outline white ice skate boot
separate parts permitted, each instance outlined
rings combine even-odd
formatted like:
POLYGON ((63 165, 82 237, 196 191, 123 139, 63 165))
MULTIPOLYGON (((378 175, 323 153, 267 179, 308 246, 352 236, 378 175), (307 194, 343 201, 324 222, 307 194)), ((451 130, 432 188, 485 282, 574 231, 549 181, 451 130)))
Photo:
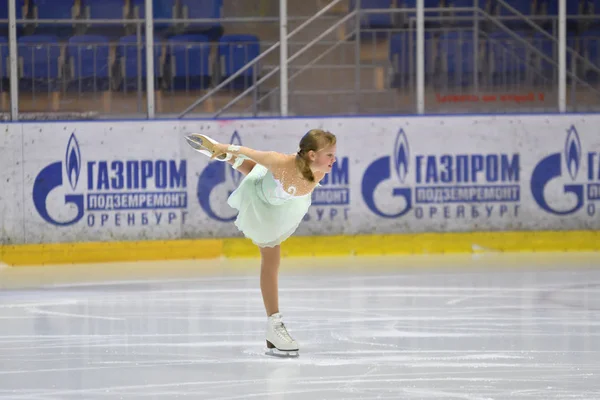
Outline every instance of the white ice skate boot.
MULTIPOLYGON (((197 133, 191 133, 191 134, 184 136, 189 145, 195 150, 211 158, 215 151, 213 146, 219 142, 205 135, 197 133)), ((232 156, 229 152, 216 158, 216 160, 224 162, 230 160, 232 156)))
POLYGON ((266 354, 269 355, 289 357, 297 357, 299 354, 299 348, 297 342, 291 337, 282 321, 282 315, 279 313, 271 315, 268 319, 268 324, 266 338, 267 350, 266 354))

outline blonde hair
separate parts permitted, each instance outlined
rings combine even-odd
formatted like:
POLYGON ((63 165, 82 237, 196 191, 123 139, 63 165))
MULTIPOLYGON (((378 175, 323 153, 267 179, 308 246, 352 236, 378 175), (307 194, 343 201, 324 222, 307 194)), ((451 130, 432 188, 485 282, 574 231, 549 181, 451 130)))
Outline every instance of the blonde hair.
POLYGON ((301 140, 299 146, 300 149, 296 156, 296 166, 306 180, 312 182, 316 181, 314 175, 310 167, 310 163, 309 152, 312 151, 316 152, 322 149, 336 144, 336 136, 329 132, 319 129, 312 129, 305 134, 301 140))

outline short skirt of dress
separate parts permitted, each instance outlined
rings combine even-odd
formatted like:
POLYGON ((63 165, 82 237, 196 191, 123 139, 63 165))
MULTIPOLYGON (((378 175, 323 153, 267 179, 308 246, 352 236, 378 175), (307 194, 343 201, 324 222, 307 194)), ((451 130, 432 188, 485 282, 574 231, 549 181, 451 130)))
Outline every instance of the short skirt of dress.
POLYGON ((255 244, 260 247, 274 247, 280 244, 292 235, 297 229, 307 212, 311 204, 311 195, 292 197, 277 205, 271 204, 264 199, 264 194, 260 193, 263 179, 273 179, 267 175, 268 171, 264 166, 257 164, 252 170, 242 181, 238 187, 230 196, 227 202, 233 208, 239 210, 235 222, 236 227, 255 244))

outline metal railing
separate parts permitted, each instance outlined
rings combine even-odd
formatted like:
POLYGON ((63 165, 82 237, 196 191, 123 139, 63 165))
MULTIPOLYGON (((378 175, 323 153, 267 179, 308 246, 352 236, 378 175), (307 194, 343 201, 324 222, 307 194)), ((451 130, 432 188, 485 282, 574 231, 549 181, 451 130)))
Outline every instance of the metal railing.
MULTIPOLYGON (((472 47, 473 53, 470 57, 474 65, 472 69, 461 70, 463 63, 449 75, 442 69, 435 70, 435 74, 430 73, 426 82, 427 88, 433 91, 457 89, 462 93, 478 93, 489 102, 475 109, 469 104, 462 103, 461 111, 473 112, 479 109, 496 112, 504 109, 508 111, 542 110, 551 111, 556 109, 556 102, 549 103, 552 93, 535 92, 541 88, 556 85, 557 65, 556 58, 549 54, 539 51, 533 39, 525 39, 516 34, 500 40, 492 37, 484 30, 475 30, 474 34, 481 37, 481 43, 488 47, 481 50, 483 57, 479 57, 478 46, 472 47), (489 60, 489 50, 491 44, 503 52, 494 60, 489 60), (554 73, 548 74, 539 66, 541 62, 552 66, 554 73), (465 85, 465 73, 469 73, 470 83, 465 85), (514 68, 499 68, 512 63, 514 68), (478 76, 482 78, 482 85, 480 89, 478 76), (489 100, 496 98, 502 105, 489 100), (526 58, 520 57, 524 51, 526 58), (428 79, 435 75, 438 79, 428 79), (525 50, 517 51, 519 46, 525 50)), ((375 109, 375 112, 414 112, 414 108, 406 108, 406 100, 398 97, 414 96, 414 93, 406 93, 407 88, 414 90, 415 70, 415 50, 411 44, 408 55, 411 72, 404 71, 402 75, 410 77, 407 82, 401 79, 399 86, 395 89, 405 91, 400 95, 384 90, 370 91, 366 89, 350 92, 346 89, 326 91, 320 90, 295 91, 293 96, 305 96, 307 102, 313 102, 321 96, 352 95, 358 99, 367 93, 386 95, 390 98, 391 107, 375 109)), ((309 62, 299 67, 295 65, 295 71, 290 78, 290 84, 305 71, 312 68, 339 70, 339 65, 316 65, 322 58, 343 45, 343 41, 339 41, 309 62)), ((578 93, 575 84, 587 89, 592 94, 597 94, 597 87, 576 74, 574 69, 567 72, 571 80, 571 99, 578 93)), ((440 92, 436 92, 429 97, 428 108, 430 112, 441 111, 445 112, 449 111, 441 97, 440 92)), ((259 102, 268 102, 268 97, 276 95, 276 90, 272 90, 260 97, 259 102)), ((403 30, 380 30, 376 33, 388 33, 385 42, 394 34, 403 30)), ((339 113, 344 111, 320 106, 323 113, 339 113)), ((598 109, 598 103, 592 98, 588 102, 589 107, 598 109)), ((461 48, 461 40, 456 41, 448 47, 461 48)), ((368 104, 364 104, 362 112, 374 110, 368 104)), ((585 60, 584 56, 576 55, 576 60, 585 60)), ((598 67, 589 65, 588 69, 596 71, 598 67)), ((428 46, 432 47, 435 41, 428 42, 428 46)), ((433 29, 428 29, 427 33, 435 33, 433 29)), ((354 34, 350 31, 344 39, 354 34)), ((438 33, 443 33, 445 29, 438 29, 438 33)), ((494 19, 502 21, 502 16, 494 19)), ((556 42, 551 36, 549 41, 556 42)), ((554 86, 548 90, 554 91, 554 86)), ((375 46, 375 39, 371 47, 375 46)))
MULTIPOLYGON (((103 85, 96 86, 98 77, 87 82, 80 76, 72 76, 67 73, 76 67, 66 60, 66 38, 61 38, 60 44, 62 57, 59 70, 66 73, 55 80, 50 74, 40 81, 58 80, 50 90, 40 91, 40 85, 31 85, 34 90, 18 90, 18 85, 23 89, 26 76, 10 63, 9 59, 17 61, 18 46, 14 37, 9 41, 12 50, 9 55, 3 58, 3 66, 11 66, 0 70, 3 78, 0 82, 2 109, 6 111, 9 100, 12 117, 20 111, 14 105, 20 106, 21 118, 24 112, 48 112, 48 116, 66 109, 73 111, 88 109, 96 109, 111 117, 116 113, 127 117, 145 117, 145 106, 150 107, 150 91, 155 92, 145 72, 144 63, 153 61, 151 56, 147 61, 144 46, 163 48, 167 46, 161 41, 144 40, 143 31, 150 28, 148 21, 131 10, 118 19, 95 19, 83 8, 72 7, 72 18, 50 19, 38 17, 35 9, 16 10, 22 12, 23 18, 15 19, 14 2, 9 2, 14 8, 9 11, 10 19, 0 21, 12 31, 14 25, 19 36, 44 32, 48 34, 69 31, 71 36, 88 32, 100 26, 109 26, 102 33, 111 36, 118 30, 128 35, 133 34, 138 38, 128 45, 138 48, 134 55, 131 51, 125 56, 116 57, 115 37, 111 37, 110 50, 109 90, 105 90, 103 85), (138 66, 137 71, 122 68, 130 62, 138 66), (95 102, 97 93, 102 104, 95 102), (74 81, 74 90, 68 90, 74 81)), ((228 32, 269 32, 269 24, 278 25, 279 20, 273 8, 261 0, 249 0, 242 3, 225 3, 221 11, 226 13, 227 18, 189 18, 182 6, 173 11, 173 18, 154 18, 152 22, 155 26, 154 33, 183 34, 200 26, 224 24, 228 32), (246 26, 246 30, 236 27, 240 25, 246 26), (167 32, 160 29, 169 26, 167 32)), ((219 33, 211 44, 212 50, 210 65, 211 73, 209 88, 197 83, 192 69, 175 71, 172 58, 159 60, 157 64, 161 66, 156 76, 156 104, 166 112, 178 115, 183 107, 221 80, 223 63, 215 53, 219 33), (180 72, 184 76, 172 76, 180 72)), ((235 92, 237 83, 242 87, 248 86, 248 80, 257 81, 259 69, 249 69, 237 77, 232 78, 231 84, 224 84, 230 95, 235 92)), ((313 13, 307 10, 287 17, 288 23, 305 25, 313 13)), ((34 70, 41 71, 42 67, 33 65, 34 70)), ((211 112, 209 106, 200 113, 211 112)), ((152 9, 148 8, 146 15, 152 15, 152 9)), ((184 60, 183 65, 188 67, 189 61, 184 60)), ((148 108, 148 117, 153 116, 148 108)), ((266 35, 266 42, 271 39, 266 35)))
MULTIPOLYGON (((17 59, 18 100, 21 112, 40 112, 55 113, 66 110, 82 115, 90 109, 97 111, 96 115, 111 115, 120 114, 128 118, 144 118, 146 90, 144 19, 17 19, 19 33, 26 33, 26 27, 48 26, 50 35, 56 24, 73 26, 70 34, 62 37, 56 35, 57 43, 35 42, 26 44, 32 49, 36 47, 56 48, 60 50, 60 57, 51 57, 48 53, 45 61, 36 56, 24 57, 23 50, 26 46, 20 41, 32 35, 19 35, 14 55, 1 49, 9 49, 9 44, 0 42, 1 65, 0 72, 2 76, 0 82, 2 109, 7 110, 9 103, 9 80, 10 76, 9 59, 17 59), (94 77, 77 74, 77 62, 83 59, 71 56, 69 49, 78 48, 87 49, 89 64, 95 67, 101 66, 95 59, 101 49, 108 48, 108 59, 104 66, 108 69, 108 77, 104 72, 92 69, 94 77), (101 25, 109 27, 105 32, 109 43, 88 43, 70 44, 69 39, 87 33, 86 29, 101 25), (124 31, 119 35, 109 37, 116 31, 109 26, 134 26, 133 40, 121 44, 118 38, 133 31, 124 31), (57 77, 52 71, 43 72, 51 66, 58 71, 57 77), (28 85, 27 80, 34 81, 28 85), (123 48, 130 49, 119 52, 123 48)), ((200 43, 179 41, 177 45, 166 39, 158 38, 154 46, 160 54, 156 59, 156 88, 159 96, 189 94, 190 98, 181 99, 178 104, 179 110, 169 109, 176 114, 183 106, 182 102, 190 102, 199 92, 207 90, 210 86, 196 83, 198 71, 185 71, 181 80, 175 68, 178 61, 171 50, 177 46, 197 47, 200 43)), ((168 23, 172 26, 203 23, 250 24, 259 23, 263 26, 279 22, 277 17, 230 17, 225 19, 202 19, 198 18, 156 19, 156 23, 168 23)), ((219 43, 214 42, 209 45, 211 49, 208 80, 212 84, 220 79, 224 58, 216 56, 219 43)), ((189 49, 180 54, 183 66, 190 67, 189 59, 193 52, 189 49)), ((306 17, 289 17, 292 22, 304 22, 306 17)), ((157 97, 157 102, 161 102, 168 107, 171 103, 157 97)), ((248 77, 241 73, 242 81, 248 77)), ((28 32, 38 35, 37 31, 28 32)))
MULTIPOLYGON (((353 17, 353 14, 349 14, 340 20, 325 31, 320 34, 310 42, 305 44, 305 45, 287 60, 288 64, 292 62, 307 51, 311 47, 328 35, 349 19, 353 17)), ((256 82, 253 86, 248 88, 233 99, 214 114, 215 118, 219 116, 238 101, 247 95, 251 91, 255 90, 254 86, 259 85, 264 82, 270 77, 281 70, 281 66, 277 66, 271 70, 256 82)), ((207 98, 210 94, 209 92, 205 97, 207 98)))
MULTIPOLYGON (((556 87, 558 82, 557 39, 552 33, 555 17, 521 14, 507 5, 512 15, 496 15, 476 7, 426 9, 425 72, 426 104, 428 112, 451 112, 556 110, 556 87), (488 95, 513 99, 503 103, 482 101, 488 95), (524 37, 509 22, 517 21, 528 30, 524 37), (530 101, 530 93, 544 101, 530 101), (474 17, 461 16, 470 12, 474 17), (469 99, 479 98, 477 104, 469 99)), ((306 32, 309 25, 343 0, 337 0, 324 7, 312 18, 288 17, 300 25, 288 35, 290 52, 286 65, 290 72, 288 80, 291 110, 295 114, 337 114, 383 112, 415 112, 416 72, 415 9, 373 10, 356 10, 335 18, 330 16, 327 23, 306 32), (360 21, 377 12, 405 16, 406 26, 377 29, 361 27, 360 21), (396 35, 407 35, 403 57, 390 55, 390 43, 396 35), (293 40, 301 30, 305 34, 302 40, 293 40), (346 28, 339 37, 331 39, 342 27, 346 28)), ((40 25, 59 23, 86 26, 96 24, 136 25, 135 40, 125 44, 112 39, 109 43, 37 43, 46 47, 46 51, 34 50, 36 43, 17 44, 22 108, 43 111, 97 110, 107 115, 122 114, 144 116, 145 83, 143 19, 111 20, 26 20, 19 22, 40 25), (60 47, 60 54, 55 57, 54 47, 60 47)), ((200 114, 213 116, 270 113, 276 113, 279 102, 281 65, 277 59, 280 43, 261 39, 261 53, 243 56, 250 61, 240 68, 225 68, 216 43, 209 44, 208 58, 203 44, 192 40, 173 43, 166 39, 157 44, 155 87, 161 115, 188 116, 202 107, 200 114)), ((576 38, 578 45, 567 43, 570 110, 600 110, 598 79, 600 73, 598 51, 600 35, 576 38)), ((5 110, 8 84, 8 55, 3 55, 0 70, 0 89, 5 110)), ((203 23, 215 23, 215 19, 187 19, 156 19, 156 23, 168 23, 174 26, 203 23)), ((242 18, 216 20, 222 22, 279 21, 276 17, 242 18)), ((598 21, 595 16, 579 17, 579 23, 598 21)), ((8 44, 0 43, 0 54, 6 54, 8 44)), ((251 43, 240 43, 245 48, 251 43)))
MULTIPOLYGON (((204 101, 213 95, 227 84, 240 75, 249 68, 256 64, 268 54, 280 47, 281 42, 277 42, 264 52, 241 68, 234 74, 197 100, 195 101, 178 116, 181 118, 187 114, 204 101)), ((288 40, 300 32, 307 26, 314 22, 318 18, 334 7, 343 0, 334 0, 328 4, 288 34, 286 38, 288 40)), ((239 95, 224 107, 216 114, 217 116, 233 104, 245 96, 249 92, 256 89, 251 87, 239 95)), ((253 86, 257 86, 281 69, 281 65, 277 71, 273 70, 253 84, 253 86)), ((319 41, 323 34, 313 41, 314 42, 319 41)), ((291 61, 294 56, 287 60, 291 61)))
MULTIPOLYGON (((474 66, 472 70, 460 71, 460 67, 453 70, 451 75, 464 77, 464 72, 472 73, 472 83, 466 87, 462 78, 454 81, 459 81, 459 85, 453 85, 453 79, 438 69, 437 79, 428 79, 427 87, 433 90, 439 89, 446 90, 453 86, 458 87, 465 92, 481 93, 484 98, 492 103, 491 99, 496 97, 508 103, 503 105, 507 111, 536 110, 556 110, 555 104, 549 106, 547 93, 533 92, 537 89, 550 86, 550 90, 554 92, 557 81, 558 63, 555 56, 538 48, 539 38, 534 39, 521 36, 504 24, 509 21, 519 21, 528 27, 530 32, 536 32, 552 46, 557 46, 557 39, 532 20, 552 21, 553 17, 545 16, 525 16, 507 4, 509 11, 518 15, 512 16, 496 16, 476 7, 451 9, 451 13, 472 12, 477 18, 464 18, 473 22, 473 42, 477 43, 479 39, 487 47, 482 50, 484 57, 480 61, 478 45, 472 47, 474 53, 471 58, 474 66), (499 38, 478 26, 481 20, 507 34, 509 38, 499 38), (501 52, 497 57, 490 57, 494 50, 501 52), (479 76, 483 79, 483 86, 479 88, 479 76), (532 98, 539 100, 540 106, 536 105, 532 98), (521 102, 531 102, 525 108, 521 102), (547 72, 548 67, 552 69, 552 74, 547 72)), ((600 74, 600 69, 573 48, 568 47, 567 50, 573 59, 572 66, 567 72, 571 85, 571 98, 576 98, 578 85, 594 95, 589 106, 593 109, 600 109, 598 102, 594 100, 600 93, 593 83, 588 81, 577 73, 577 63, 587 65, 588 70, 596 74, 600 74)), ((349 31, 339 42, 335 43, 304 65, 291 67, 295 71, 290 77, 289 84, 311 68, 340 69, 339 65, 317 65, 321 59, 340 47, 351 36, 361 36, 349 31)), ((308 102, 321 96, 344 95, 354 95, 359 103, 361 94, 367 94, 368 90, 358 90, 351 92, 346 89, 325 91, 317 89, 296 91, 294 95, 306 96, 308 102)), ((426 16, 426 21, 445 23, 450 26, 458 21, 456 17, 426 16)), ((360 10, 362 14, 375 13, 414 13, 415 9, 397 9, 393 10, 360 10)), ((270 90, 258 99, 259 103, 269 102, 269 97, 276 96, 276 88, 270 90)), ((390 111, 399 111, 397 96, 391 95, 391 99, 394 104, 390 111)), ((449 8, 426 9, 427 12, 448 13, 449 8)), ((414 69, 415 51, 409 52, 410 66, 414 69)), ((391 35, 402 30, 387 29, 388 42, 391 35)), ((460 40, 449 47, 462 48, 460 40)), ((327 108, 322 108, 324 113, 335 113, 335 111, 327 108)), ((498 103, 488 106, 495 111, 498 111, 498 103)), ((435 102, 430 102, 430 110, 435 111, 436 106, 435 102)), ((448 111, 443 107, 438 107, 438 111, 448 111)), ((409 25, 415 22, 411 16, 409 25)), ((359 70, 364 66, 359 65, 355 70, 359 70)), ((467 105, 463 109, 473 110, 467 105)), ((435 30, 428 29, 429 34, 435 30)), ((439 92, 435 96, 439 100, 439 92)), ((414 73, 411 78, 414 82, 414 73)))
MULTIPOLYGON (((346 33, 341 40, 331 43, 329 47, 316 57, 306 64, 293 68, 294 71, 289 78, 289 82, 292 83, 298 77, 308 69, 313 67, 318 68, 317 63, 342 46, 343 46, 344 42, 348 40, 357 33, 353 32, 346 33)), ((269 101, 276 93, 278 88, 275 87, 256 99, 256 102, 258 106, 265 102, 269 101)), ((340 65, 338 64, 336 69, 350 68, 355 71, 360 64, 355 62, 355 65, 340 65)), ((331 66, 325 64, 324 68, 331 70, 331 66)), ((360 78, 355 79, 355 83, 360 84, 360 78)), ((244 110, 249 113, 249 107, 244 110)))

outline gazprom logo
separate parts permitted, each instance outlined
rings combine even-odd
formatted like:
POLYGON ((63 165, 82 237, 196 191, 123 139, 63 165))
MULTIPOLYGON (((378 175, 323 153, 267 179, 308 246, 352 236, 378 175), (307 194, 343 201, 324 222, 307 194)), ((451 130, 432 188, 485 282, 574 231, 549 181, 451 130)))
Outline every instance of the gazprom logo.
POLYGON ((66 156, 67 176, 71 187, 74 191, 76 189, 79 179, 81 171, 81 155, 79 145, 74 133, 70 137, 67 147, 66 156))
POLYGON ((565 156, 566 166, 572 180, 575 180, 579 171, 581 165, 582 149, 581 144, 578 133, 574 126, 569 129, 565 145, 565 156))
POLYGON ((409 171, 409 166, 410 154, 408 142, 406 135, 403 129, 400 129, 396 139, 395 152, 394 162, 396 171, 400 182, 404 183, 409 171))
POLYGON ((582 148, 579 136, 576 127, 572 126, 567 131, 566 139, 563 154, 559 153, 550 154, 539 162, 535 167, 531 179, 531 191, 534 199, 539 206, 546 212, 557 215, 567 215, 575 212, 582 208, 584 200, 584 185, 580 184, 564 184, 561 196, 555 194, 554 199, 549 203, 546 189, 549 183, 557 179, 561 179, 563 175, 562 169, 565 168, 572 181, 576 180, 579 171, 581 167, 582 153, 582 148), (559 206, 560 203, 564 204, 569 203, 574 204, 570 207, 559 206))
POLYGON ((408 213, 412 207, 412 192, 410 188, 404 187, 394 187, 392 188, 380 185, 390 180, 395 181, 393 178, 392 168, 394 169, 399 183, 404 184, 409 172, 409 166, 410 154, 407 136, 403 129, 400 129, 397 134, 394 148, 392 156, 385 156, 377 159, 367 167, 363 176, 361 188, 362 195, 366 205, 372 212, 381 217, 386 218, 398 218, 408 213), (385 208, 382 204, 386 204, 385 208))
POLYGON ((63 163, 59 161, 51 164, 42 169, 36 177, 33 186, 33 200, 35 208, 41 217, 47 222, 53 225, 60 226, 68 226, 74 224, 83 218, 84 214, 84 196, 81 194, 64 194, 64 204, 65 212, 76 215, 65 221, 59 221, 49 213, 47 201, 50 193, 56 190, 63 186, 63 173, 65 174, 71 188, 74 191, 77 185, 81 172, 81 154, 78 142, 74 133, 71 136, 67 145, 65 161, 65 169, 63 170, 63 163))

